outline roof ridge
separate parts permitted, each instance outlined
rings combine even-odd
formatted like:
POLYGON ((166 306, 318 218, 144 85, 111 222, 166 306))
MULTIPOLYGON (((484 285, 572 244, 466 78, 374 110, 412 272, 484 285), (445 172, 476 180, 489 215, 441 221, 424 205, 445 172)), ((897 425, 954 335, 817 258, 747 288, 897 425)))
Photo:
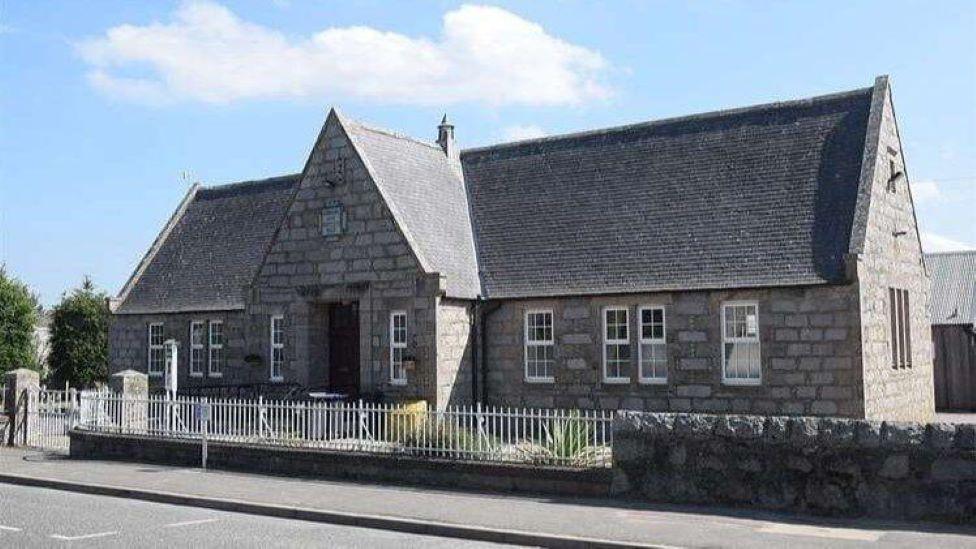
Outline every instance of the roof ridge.
POLYGON ((209 191, 214 190, 221 190, 232 189, 237 187, 241 187, 275 182, 281 180, 299 177, 302 175, 300 171, 295 173, 269 177, 265 178, 239 181, 214 185, 204 186, 200 189, 209 191))
POLYGON ((925 252, 924 254, 925 256, 946 255, 976 255, 976 249, 971 249, 969 250, 958 250, 935 252, 925 252))
POLYGON ((407 134, 388 129, 370 125, 354 119, 345 118, 346 122, 364 130, 385 135, 394 138, 413 142, 436 150, 440 150, 440 146, 434 142, 430 142, 411 136, 407 134))
POLYGON ((644 128, 698 120, 706 120, 747 113, 807 105, 811 105, 855 96, 872 92, 875 86, 861 88, 817 96, 788 100, 756 104, 743 107, 737 107, 678 116, 622 125, 541 137, 494 144, 462 150, 459 154, 463 155, 538 143, 556 142, 569 139, 602 135, 644 128))

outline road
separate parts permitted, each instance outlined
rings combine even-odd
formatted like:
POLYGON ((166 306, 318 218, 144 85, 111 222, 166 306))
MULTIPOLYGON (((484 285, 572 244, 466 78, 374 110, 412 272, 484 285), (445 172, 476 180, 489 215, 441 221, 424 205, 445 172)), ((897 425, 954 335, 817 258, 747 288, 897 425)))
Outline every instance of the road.
POLYGON ((0 484, 0 547, 341 547, 438 548, 456 547, 475 548, 503 547, 491 544, 274 518, 66 492, 47 489, 0 484))
POLYGON ((133 463, 66 459, 18 449, 0 448, 0 490, 0 525, 21 528, 20 532, 0 529, 0 548, 61 542, 63 537, 118 532, 104 537, 77 541, 86 545, 151 546, 165 543, 178 546, 265 545, 401 546, 448 547, 464 546, 461 540, 394 534, 395 524, 388 533, 308 522, 281 520, 207 510, 202 507, 158 505, 143 500, 89 496, 74 492, 15 487, 23 481, 109 488, 133 494, 168 494, 228 503, 232 512, 234 503, 410 521, 436 526, 461 526, 482 532, 522 532, 550 538, 564 536, 689 548, 805 549, 874 548, 976 549, 976 528, 931 523, 838 518, 830 519, 749 509, 649 504, 614 500, 483 493, 318 479, 282 477, 133 463))

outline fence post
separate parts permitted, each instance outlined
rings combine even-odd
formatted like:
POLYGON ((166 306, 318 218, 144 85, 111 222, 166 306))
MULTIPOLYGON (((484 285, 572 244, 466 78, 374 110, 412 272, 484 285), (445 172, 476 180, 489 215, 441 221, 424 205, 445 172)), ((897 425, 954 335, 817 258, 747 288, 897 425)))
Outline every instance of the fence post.
POLYGON ((264 439, 265 411, 263 400, 263 395, 259 395, 258 400, 258 407, 259 405, 258 414, 258 419, 259 441, 264 439))
POLYGON ((202 469, 207 470, 208 450, 208 436, 210 416, 211 411, 209 401, 205 396, 201 405, 202 426, 201 431, 201 453, 202 469))
POLYGON ((68 387, 66 382, 66 390, 65 394, 68 401, 68 413, 65 421, 66 433, 75 427, 77 423, 78 414, 77 399, 77 393, 76 389, 68 387))
POLYGON ((40 388, 39 373, 23 368, 6 372, 5 379, 5 411, 8 417, 9 433, 7 444, 16 445, 19 437, 21 444, 26 445, 29 439, 29 405, 32 400, 36 403, 40 388))
POLYGON ((145 430, 148 416, 148 375, 134 370, 123 370, 109 377, 109 387, 120 399, 119 405, 120 411, 119 426, 123 433, 145 430))
POLYGON ((482 409, 482 404, 479 400, 476 404, 476 417, 478 437, 478 442, 479 460, 483 457, 481 454, 487 447, 487 434, 484 427, 484 419, 482 409))
POLYGON ((361 445, 364 438, 364 422, 363 405, 363 401, 361 398, 358 402, 358 430, 357 443, 361 445))

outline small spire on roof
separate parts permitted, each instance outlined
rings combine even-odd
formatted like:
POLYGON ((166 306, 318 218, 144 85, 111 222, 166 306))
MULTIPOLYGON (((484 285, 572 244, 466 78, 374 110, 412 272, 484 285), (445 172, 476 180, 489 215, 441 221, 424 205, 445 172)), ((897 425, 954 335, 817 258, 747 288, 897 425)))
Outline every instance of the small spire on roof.
POLYGON ((455 149, 454 140, 454 126, 449 123, 447 115, 445 113, 440 124, 438 126, 438 135, 437 142, 445 152, 450 156, 451 154, 451 149, 455 149))
POLYGON ((460 165, 459 150, 455 142, 454 126, 449 122, 446 112, 442 118, 441 122, 438 126, 438 134, 437 143, 445 153, 452 167, 460 176, 462 172, 460 165))

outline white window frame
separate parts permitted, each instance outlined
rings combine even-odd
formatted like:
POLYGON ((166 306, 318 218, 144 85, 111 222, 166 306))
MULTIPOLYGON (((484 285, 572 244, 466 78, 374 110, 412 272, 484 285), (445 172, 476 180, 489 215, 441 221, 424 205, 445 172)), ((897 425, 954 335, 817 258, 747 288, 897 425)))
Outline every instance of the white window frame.
POLYGON ((284 380, 283 372, 285 340, 284 327, 284 315, 273 315, 270 319, 269 328, 270 343, 269 350, 269 379, 273 382, 279 382, 284 380), (280 361, 276 357, 276 351, 280 351, 280 361), (276 341, 276 335, 281 336, 276 341))
POLYGON ((664 305, 646 305, 638 308, 637 329, 638 327, 638 364, 639 382, 643 384, 667 384, 669 367, 667 353, 667 314, 664 305), (664 376, 646 376, 644 369, 644 345, 659 345, 663 346, 664 352, 664 376), (651 337, 647 338, 644 337, 644 326, 643 317, 645 311, 657 311, 661 311, 661 327, 662 333, 660 338, 651 337))
MULTIPOLYGON (((552 309, 534 309, 530 310, 526 310, 523 317, 524 333, 523 360, 524 380, 529 383, 554 383, 555 357, 554 353, 555 349, 554 338, 554 313, 552 309), (529 368, 529 347, 550 347, 552 350, 552 357, 551 364, 547 369, 550 375, 544 376, 530 375, 529 368), (532 315, 549 315, 549 324, 550 338, 547 340, 534 340, 530 338, 530 325, 529 320, 532 315)), ((549 361, 543 360, 543 362, 551 362, 549 361)))
POLYGON ((721 303, 721 322, 722 374, 722 383, 726 385, 740 385, 751 386, 762 385, 762 360, 761 337, 761 327, 759 311, 759 305, 757 301, 726 301, 721 303), (755 343, 757 351, 758 365, 758 377, 739 377, 731 378, 727 376, 726 367, 726 343, 755 343), (755 308, 756 322, 755 336, 737 337, 729 337, 726 331, 726 310, 732 307, 751 307, 755 308))
POLYGON ((188 362, 188 369, 190 377, 203 377, 206 360, 206 323, 202 320, 193 320, 189 322, 189 328, 188 339, 189 343, 188 362), (198 344, 194 343, 194 327, 199 328, 201 342, 198 344), (194 369, 195 357, 197 350, 199 353, 199 369, 194 369))
MULTIPOLYGON (((603 357, 602 370, 602 382, 606 384, 629 384, 631 380, 630 376, 625 377, 621 376, 616 376, 612 377, 608 375, 608 362, 607 347, 610 345, 622 345, 630 347, 630 341, 629 336, 631 332, 629 323, 630 315, 629 316, 630 309, 626 306, 607 306, 602 309, 602 353, 603 357), (607 336, 607 313, 611 311, 623 311, 625 315, 626 339, 609 339, 607 336)), ((633 356, 629 358, 631 367, 633 366, 633 356)))
POLYGON ((163 335, 164 324, 160 322, 148 323, 147 332, 147 374, 152 377, 162 377, 166 367, 166 356, 164 344, 164 333, 163 335), (159 370, 153 370, 154 360, 154 351, 159 353, 159 370), (153 331, 158 328, 159 332, 159 343, 153 344, 153 331))
POLYGON ((223 376, 223 367, 227 363, 223 352, 225 339, 223 321, 221 320, 210 320, 208 326, 208 360, 207 364, 209 377, 218 378, 223 376), (214 343, 214 326, 220 326, 220 343, 214 343), (214 371, 214 354, 216 350, 220 364, 218 370, 214 371))
POLYGON ((390 312, 389 323, 389 339, 390 383, 393 385, 407 385, 407 373, 403 362, 403 358, 407 345, 408 336, 407 329, 407 312, 404 310, 394 310, 390 312), (401 342, 397 337, 397 330, 396 321, 399 317, 403 319, 402 333, 403 337, 401 342), (396 355, 398 349, 400 352, 400 358, 397 362, 396 355))

